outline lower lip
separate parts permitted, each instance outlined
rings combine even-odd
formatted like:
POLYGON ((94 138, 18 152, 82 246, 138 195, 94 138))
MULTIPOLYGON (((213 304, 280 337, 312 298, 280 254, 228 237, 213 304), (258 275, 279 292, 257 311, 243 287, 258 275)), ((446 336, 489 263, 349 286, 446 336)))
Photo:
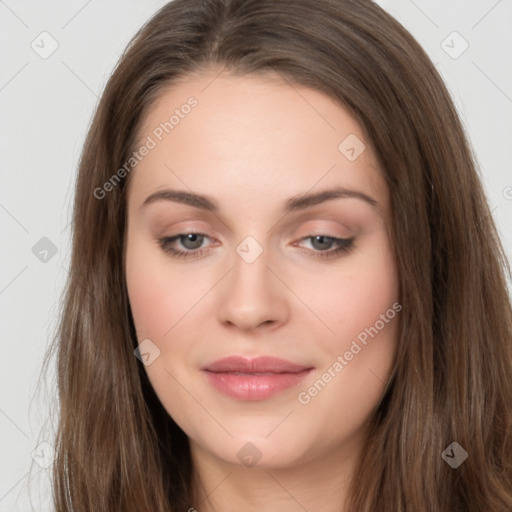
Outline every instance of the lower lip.
POLYGON ((247 374, 243 375, 230 372, 215 372, 205 371, 206 375, 210 382, 217 390, 230 397, 242 400, 254 401, 259 400, 264 400, 298 384, 310 373, 311 369, 308 369, 301 372, 293 373, 253 374, 247 374))

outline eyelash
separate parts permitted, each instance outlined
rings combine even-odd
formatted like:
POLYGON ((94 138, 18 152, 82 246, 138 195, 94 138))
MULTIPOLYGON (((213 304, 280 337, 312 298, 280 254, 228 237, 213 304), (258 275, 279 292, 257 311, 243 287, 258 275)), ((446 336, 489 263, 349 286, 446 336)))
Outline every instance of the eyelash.
MULTIPOLYGON (((209 238, 207 235, 200 233, 193 232, 191 233, 183 233, 170 237, 165 237, 158 240, 159 244, 164 251, 177 259, 198 258, 204 253, 204 248, 192 250, 184 251, 173 248, 171 244, 179 239, 188 235, 197 235, 209 238)), ((315 258, 330 259, 340 255, 351 251, 353 247, 354 238, 347 239, 332 237, 325 235, 310 235, 301 239, 300 241, 321 237, 331 240, 336 244, 338 244, 338 248, 334 250, 322 251, 309 250, 315 258)))

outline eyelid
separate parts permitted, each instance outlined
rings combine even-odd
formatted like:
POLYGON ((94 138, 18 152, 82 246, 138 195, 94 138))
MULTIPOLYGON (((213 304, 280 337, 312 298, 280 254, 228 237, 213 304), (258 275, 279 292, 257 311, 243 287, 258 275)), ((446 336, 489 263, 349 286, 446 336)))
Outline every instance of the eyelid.
POLYGON ((354 235, 354 226, 341 222, 340 218, 320 217, 313 220, 300 223, 299 227, 293 230, 296 233, 304 233, 310 236, 329 236, 335 238, 348 238, 354 235))

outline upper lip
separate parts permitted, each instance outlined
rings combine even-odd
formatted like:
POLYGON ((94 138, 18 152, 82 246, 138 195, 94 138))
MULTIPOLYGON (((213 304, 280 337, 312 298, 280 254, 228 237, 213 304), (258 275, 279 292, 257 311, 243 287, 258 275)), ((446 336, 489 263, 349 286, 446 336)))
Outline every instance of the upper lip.
POLYGON ((229 356, 217 360, 203 367, 202 370, 219 373, 222 372, 262 373, 297 373, 311 369, 311 366, 306 366, 293 363, 279 358, 268 356, 262 356, 254 358, 248 358, 240 356, 229 356))

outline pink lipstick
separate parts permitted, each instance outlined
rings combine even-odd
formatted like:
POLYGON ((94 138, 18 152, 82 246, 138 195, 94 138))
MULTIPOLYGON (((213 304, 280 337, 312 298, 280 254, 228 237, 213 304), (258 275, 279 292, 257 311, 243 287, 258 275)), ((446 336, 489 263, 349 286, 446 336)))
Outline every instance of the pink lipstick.
POLYGON ((295 364, 285 360, 273 357, 265 356, 249 359, 239 356, 230 356, 218 360, 202 368, 211 385, 227 396, 241 400, 264 400, 300 383, 311 371, 312 367, 295 364))

